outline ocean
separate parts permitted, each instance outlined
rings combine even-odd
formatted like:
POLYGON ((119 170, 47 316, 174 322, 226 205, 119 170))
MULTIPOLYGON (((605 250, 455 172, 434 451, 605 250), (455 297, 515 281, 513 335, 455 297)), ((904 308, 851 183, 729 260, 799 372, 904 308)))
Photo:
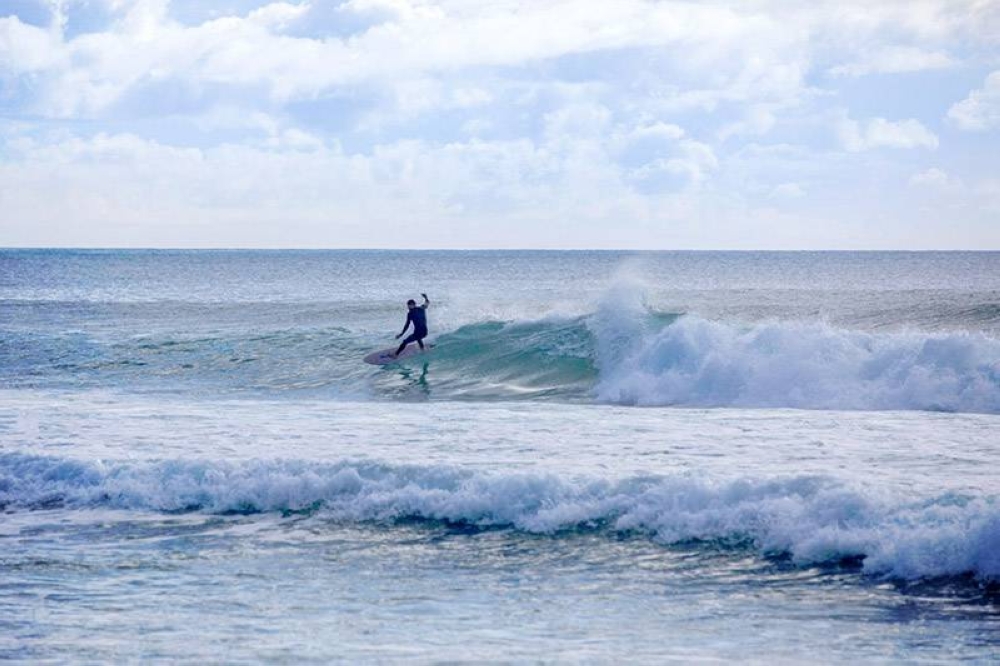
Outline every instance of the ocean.
POLYGON ((1000 252, 730 252, 0 250, 0 659, 29 662, 482 661, 995 663, 1000 654, 1000 252), (429 294, 430 353, 379 368, 361 362, 366 353, 391 346, 405 319, 405 300, 429 294))

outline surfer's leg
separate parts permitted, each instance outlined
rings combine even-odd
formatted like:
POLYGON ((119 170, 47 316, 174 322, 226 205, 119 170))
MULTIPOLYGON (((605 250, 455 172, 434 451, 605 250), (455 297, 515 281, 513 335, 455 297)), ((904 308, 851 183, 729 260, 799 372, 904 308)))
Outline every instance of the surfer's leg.
MULTIPOLYGON (((404 339, 403 341, 396 351, 394 356, 398 356, 410 343, 418 340, 415 335, 411 335, 404 339)), ((422 349, 422 343, 421 346, 422 349)))

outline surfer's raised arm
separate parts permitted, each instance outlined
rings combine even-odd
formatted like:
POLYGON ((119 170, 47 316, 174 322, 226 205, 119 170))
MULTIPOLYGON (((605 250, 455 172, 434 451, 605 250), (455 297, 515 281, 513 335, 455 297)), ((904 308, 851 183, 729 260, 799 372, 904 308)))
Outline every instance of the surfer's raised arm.
POLYGON ((426 293, 421 293, 422 298, 423 296, 424 302, 421 307, 425 309, 429 306, 430 302, 428 298, 426 293))

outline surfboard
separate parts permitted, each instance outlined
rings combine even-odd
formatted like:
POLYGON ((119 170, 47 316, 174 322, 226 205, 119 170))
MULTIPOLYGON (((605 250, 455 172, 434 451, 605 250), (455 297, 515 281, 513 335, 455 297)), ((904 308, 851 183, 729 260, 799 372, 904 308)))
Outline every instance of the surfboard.
POLYGON ((378 365, 385 365, 423 354, 430 350, 434 345, 430 344, 426 344, 426 350, 421 350, 417 344, 411 344, 398 356, 392 356, 397 347, 394 347, 374 352, 364 357, 364 362, 369 364, 378 365))

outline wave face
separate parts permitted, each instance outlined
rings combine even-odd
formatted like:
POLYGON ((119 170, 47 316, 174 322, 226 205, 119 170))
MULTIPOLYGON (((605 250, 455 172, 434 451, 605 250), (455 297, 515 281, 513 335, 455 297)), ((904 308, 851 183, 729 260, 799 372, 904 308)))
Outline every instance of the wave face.
POLYGON ((871 410, 916 410, 1000 413, 1000 341, 981 333, 867 332, 846 330, 820 323, 773 321, 743 326, 672 313, 657 312, 645 306, 640 291, 613 290, 592 316, 529 323, 496 323, 467 326, 440 338, 432 368, 444 370, 445 387, 456 393, 521 396, 595 400, 606 403, 647 406, 742 407, 871 410))
POLYGON ((437 336, 433 355, 399 365, 373 369, 358 360, 379 343, 344 329, 290 330, 198 336, 145 336, 104 343, 76 334, 53 337, 8 334, 0 342, 0 383, 10 386, 126 386, 143 389, 280 392, 303 391, 356 399, 398 399, 549 400, 649 406, 747 407, 870 410, 922 410, 1000 413, 1000 341, 981 333, 869 332, 847 330, 820 323, 777 321, 743 325, 650 310, 635 295, 607 302, 590 315, 521 322, 485 322, 470 324, 437 336))
POLYGON ((643 476, 614 481, 599 479, 568 479, 541 473, 477 472, 451 466, 393 466, 354 462, 260 461, 240 463, 181 461, 92 463, 62 458, 9 453, 0 455, 0 504, 8 511, 60 508, 69 509, 106 508, 176 512, 240 513, 309 511, 337 521, 380 522, 435 520, 486 528, 508 528, 557 538, 568 531, 582 531, 644 534, 663 544, 708 543, 715 547, 750 547, 765 555, 787 557, 802 565, 861 560, 866 573, 908 579, 971 575, 990 581, 1000 579, 1000 505, 996 497, 945 496, 905 502, 871 496, 830 479, 812 476, 769 480, 743 479, 717 483, 683 477, 643 476))

